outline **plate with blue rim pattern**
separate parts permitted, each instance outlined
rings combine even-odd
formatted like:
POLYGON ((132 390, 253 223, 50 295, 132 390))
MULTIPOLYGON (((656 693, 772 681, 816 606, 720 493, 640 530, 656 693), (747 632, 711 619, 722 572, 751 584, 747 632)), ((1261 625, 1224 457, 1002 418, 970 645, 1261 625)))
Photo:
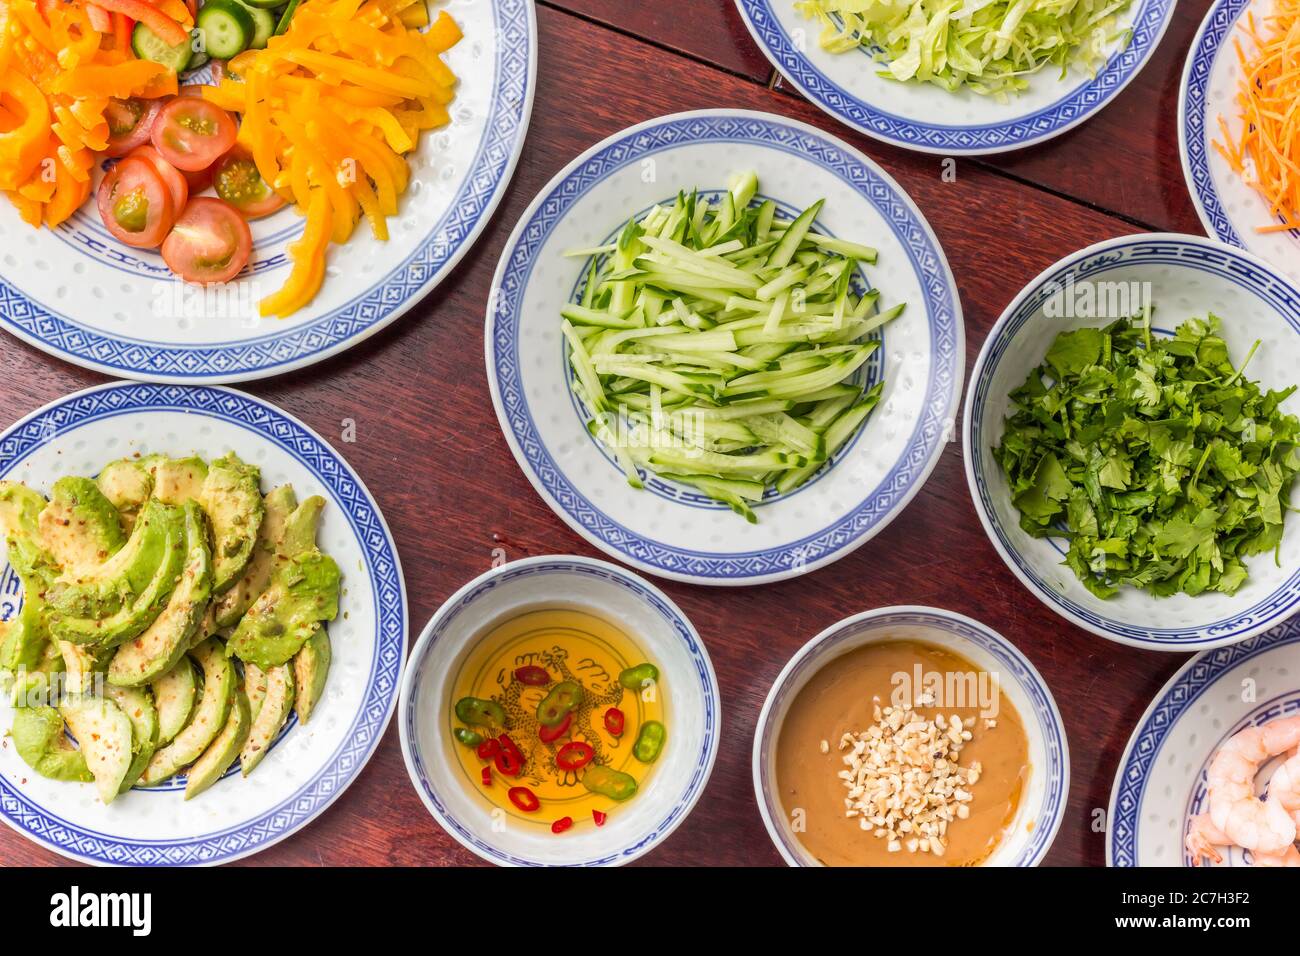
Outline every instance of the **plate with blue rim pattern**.
POLYGON ((607 554, 655 575, 703 584, 744 585, 791 577, 839 559, 877 534, 916 495, 952 435, 964 366, 964 337, 960 302, 953 277, 935 235, 911 199, 881 168, 839 139, 805 124, 761 112, 714 110, 668 115, 619 132, 575 159, 539 193, 507 243, 499 265, 486 319, 485 346, 489 386, 500 423, 518 463, 539 493, 568 525, 607 554), (883 398, 856 437, 814 480, 787 495, 771 495, 756 505, 757 524, 750 524, 723 506, 665 481, 636 491, 586 428, 584 417, 571 398, 559 310, 572 296, 585 264, 562 253, 598 243, 635 213, 675 197, 679 189, 721 190, 731 172, 756 171, 762 193, 793 210, 825 198, 817 228, 879 249, 878 261, 865 269, 867 282, 880 289, 882 308, 906 302, 903 314, 884 327, 874 375, 884 380, 883 398))
POLYGON ((310 365, 353 346, 395 321, 447 276, 480 235, 504 193, 521 152, 531 113, 535 83, 537 35, 533 0, 431 0, 431 14, 445 10, 456 19, 465 36, 444 58, 459 78, 448 126, 422 134, 417 150, 408 156, 412 181, 389 225, 389 241, 374 240, 363 221, 346 244, 330 248, 322 290, 310 304, 286 319, 259 317, 257 302, 277 289, 289 274, 288 246, 302 235, 303 219, 289 207, 251 224, 256 245, 250 263, 235 281, 207 289, 183 284, 170 273, 157 250, 131 249, 112 238, 101 223, 93 198, 56 230, 30 228, 7 201, 0 205, 0 327, 54 356, 110 375, 145 381, 197 384, 229 383, 266 377, 310 365))
POLYGON ((1234 138, 1240 134, 1243 120, 1235 103, 1243 73, 1235 48, 1238 41, 1249 54, 1251 43, 1241 28, 1248 10, 1261 25, 1273 7, 1273 0, 1216 0, 1206 15, 1190 49, 1183 74, 1178 119, 1181 158, 1186 181, 1199 216, 1208 234, 1263 258, 1300 285, 1300 230, 1260 233, 1257 228, 1277 222, 1265 200, 1233 170, 1214 144, 1217 139, 1222 145, 1221 118, 1234 138))
MULTIPOLYGON (((1211 758, 1230 737, 1247 727, 1300 713, 1300 620, 1294 619, 1238 644, 1205 652, 1188 661, 1163 687, 1137 723, 1117 769, 1109 806, 1106 848, 1106 865, 1118 867, 1194 865, 1184 841, 1192 818, 1207 810, 1206 773, 1211 758)), ((1239 848, 1219 848, 1223 858, 1217 866, 1249 866, 1249 855, 1239 848)), ((1261 795, 1272 771, 1285 757, 1266 761, 1255 781, 1261 795)))
POLYGON ((1003 152, 1043 142, 1083 122, 1112 101, 1146 64, 1163 36, 1174 11, 1174 0, 1136 0, 1117 20, 1117 37, 1109 44, 1106 61, 1093 77, 1073 67, 1063 78, 1049 67, 1030 78, 1030 89, 1001 101, 964 89, 952 94, 932 84, 902 83, 876 75, 881 66, 866 47, 837 54, 821 49, 817 41, 822 28, 817 20, 805 18, 795 7, 795 0, 735 0, 755 41, 782 76, 819 108, 870 137, 910 149, 942 155, 976 155, 1003 152))
MULTIPOLYGON (((187 803, 181 779, 156 788, 135 788, 106 806, 99 802, 93 785, 48 780, 32 771, 10 746, 0 749, 0 818, 19 833, 68 857, 90 863, 152 866, 214 864, 245 857, 284 839, 318 816, 356 779, 377 746, 396 706, 407 642, 408 610, 401 568, 394 542, 374 499, 354 471, 326 442, 296 419, 257 398, 225 388, 116 383, 84 390, 49 404, 0 434, 0 479, 20 481, 44 493, 64 474, 92 475, 111 460, 139 452, 216 457, 231 451, 261 468, 263 491, 290 481, 301 498, 317 493, 327 500, 319 535, 320 547, 336 559, 344 578, 339 617, 328 628, 334 654, 324 694, 309 723, 286 728, 252 775, 242 779, 237 765, 208 790, 187 803)), ((22 589, 10 565, 0 562, 0 619, 10 619, 22 607, 22 589)), ((0 706, 0 728, 12 726, 8 696, 0 706)))

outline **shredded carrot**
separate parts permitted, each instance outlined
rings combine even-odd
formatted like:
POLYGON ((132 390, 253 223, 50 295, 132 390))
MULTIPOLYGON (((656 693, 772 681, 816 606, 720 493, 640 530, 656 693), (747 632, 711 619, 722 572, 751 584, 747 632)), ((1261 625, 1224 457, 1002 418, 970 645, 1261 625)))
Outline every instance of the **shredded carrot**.
POLYGON ((1274 0, 1274 12, 1260 25, 1249 10, 1240 31, 1249 42, 1244 46, 1239 36, 1233 41, 1244 76, 1236 98, 1242 129, 1234 139, 1223 116, 1218 119, 1222 142, 1215 140, 1212 144, 1233 170, 1267 201, 1272 222, 1256 227, 1261 234, 1300 229, 1300 102, 1300 0, 1274 0))

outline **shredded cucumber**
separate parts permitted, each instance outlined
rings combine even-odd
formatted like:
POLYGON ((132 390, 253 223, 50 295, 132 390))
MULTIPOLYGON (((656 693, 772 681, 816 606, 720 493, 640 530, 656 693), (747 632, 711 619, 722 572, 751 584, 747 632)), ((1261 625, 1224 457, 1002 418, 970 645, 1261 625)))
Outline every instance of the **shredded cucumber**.
POLYGON ((791 219, 781 218, 773 200, 757 200, 757 175, 749 171, 732 177, 727 190, 711 198, 693 190, 630 221, 616 240, 567 253, 590 260, 578 299, 560 310, 575 391, 589 417, 587 430, 610 451, 633 487, 643 487, 645 471, 694 488, 756 522, 754 507, 772 489, 786 494, 809 480, 852 438, 881 397, 883 382, 866 391, 853 381, 881 343, 866 337, 903 312, 901 304, 880 312, 878 291, 861 289, 859 265, 876 261, 875 249, 816 232, 821 200, 791 219))

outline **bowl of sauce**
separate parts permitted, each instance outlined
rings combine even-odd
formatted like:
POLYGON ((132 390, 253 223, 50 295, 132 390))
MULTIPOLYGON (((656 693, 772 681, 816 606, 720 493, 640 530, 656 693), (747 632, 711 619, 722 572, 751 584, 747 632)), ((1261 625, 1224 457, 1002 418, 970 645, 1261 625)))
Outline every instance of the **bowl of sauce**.
POLYGON ((866 612, 843 620, 809 641, 779 674, 760 714, 753 751, 753 778, 761 815, 778 851, 791 866, 1037 866, 1050 847, 1062 819, 1069 780, 1068 746, 1061 718, 1047 685, 1030 662, 1005 638, 971 618, 931 607, 891 607, 866 612))
POLYGON ((707 651, 692 625, 668 597, 637 575, 603 561, 553 555, 498 566, 466 585, 438 610, 415 645, 402 688, 399 729, 408 772, 430 813, 447 832, 482 858, 503 865, 618 865, 648 852, 685 818, 706 786, 719 743, 719 692, 707 651))

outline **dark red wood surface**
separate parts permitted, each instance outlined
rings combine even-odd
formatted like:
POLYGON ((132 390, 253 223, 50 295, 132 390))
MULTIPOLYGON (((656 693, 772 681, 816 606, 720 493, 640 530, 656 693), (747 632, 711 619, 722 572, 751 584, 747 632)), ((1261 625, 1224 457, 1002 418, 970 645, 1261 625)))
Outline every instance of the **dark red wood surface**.
MULTIPOLYGON (((932 223, 956 274, 965 310, 968 371, 993 322, 1025 283, 1055 260, 1094 241, 1147 229, 1200 230, 1182 182, 1174 124, 1178 83, 1187 46, 1209 0, 1183 0, 1162 46, 1144 73, 1107 111, 1052 144, 994 160, 960 160, 955 182, 943 181, 940 159, 885 147, 847 130, 795 95, 779 90, 728 0, 544 0, 538 5, 540 67, 532 127, 513 183, 487 232, 450 278, 400 322, 352 351, 308 370, 248 386, 248 390, 287 409, 333 441, 369 485, 393 530, 406 573, 413 641, 436 608, 464 582, 490 567, 496 547, 512 558, 549 553, 598 554, 551 513, 519 471, 496 424, 480 353, 483 319, 495 264, 510 231, 534 194, 578 152, 630 124, 674 111, 728 106, 784 113, 842 136, 894 174, 932 223), (356 422, 356 442, 340 441, 344 418, 356 422)), ((1102 865, 1105 837, 1095 829, 1096 810, 1106 808, 1117 763, 1137 717, 1185 657, 1122 648, 1066 624, 1038 603, 1002 564, 980 527, 967 490, 959 442, 953 442, 921 493, 890 527, 850 557, 798 580, 740 591, 661 583, 704 635, 724 695, 723 744, 704 799, 679 830, 643 860, 644 865, 775 864, 780 861, 760 821, 751 785, 750 750, 755 720, 771 682, 791 654, 812 635, 850 613, 891 604, 933 604, 977 617, 1016 642, 1045 676, 1065 718, 1073 761, 1068 811, 1048 863, 1102 865)), ((294 865, 455 865, 477 861, 434 824, 410 785, 393 726, 357 782, 315 823, 246 863, 294 865)), ((0 336, 0 425, 62 395, 104 380, 0 336)), ((0 865, 64 862, 6 828, 0 828, 0 865)))

